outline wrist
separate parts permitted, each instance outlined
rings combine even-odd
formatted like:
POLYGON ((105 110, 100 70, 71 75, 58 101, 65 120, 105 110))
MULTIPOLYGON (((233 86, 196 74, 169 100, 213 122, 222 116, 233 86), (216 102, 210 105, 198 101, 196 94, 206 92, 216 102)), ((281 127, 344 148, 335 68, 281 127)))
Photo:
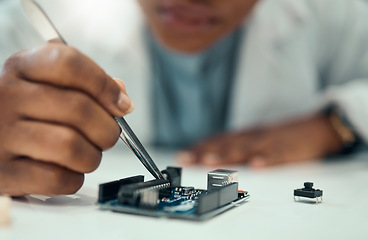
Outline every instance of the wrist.
POLYGON ((327 155, 337 153, 341 151, 344 147, 344 143, 341 137, 338 132, 337 132, 328 115, 322 115, 318 118, 320 118, 321 124, 321 131, 319 135, 323 140, 323 145, 325 150, 323 155, 327 155))
POLYGON ((327 116, 330 122, 331 126, 342 143, 342 147, 338 152, 343 154, 352 152, 360 142, 358 136, 355 132, 351 125, 343 115, 339 114, 336 110, 332 108, 328 112, 327 116))

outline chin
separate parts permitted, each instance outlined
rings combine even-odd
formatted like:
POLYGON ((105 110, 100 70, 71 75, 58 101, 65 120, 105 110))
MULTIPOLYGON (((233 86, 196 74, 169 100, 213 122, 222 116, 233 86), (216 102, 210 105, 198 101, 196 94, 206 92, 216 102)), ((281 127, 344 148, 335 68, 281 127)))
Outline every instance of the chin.
POLYGON ((154 12, 150 14, 151 18, 149 21, 150 26, 154 34, 159 41, 167 47, 178 51, 191 52, 197 52, 205 49, 212 45, 222 34, 224 23, 219 16, 215 15, 209 10, 205 8, 203 9, 199 7, 185 8, 180 7, 180 5, 175 5, 171 6, 158 6, 154 12), (196 14, 200 12, 202 14, 196 14))
POLYGON ((166 47, 173 50, 186 53, 195 53, 203 51, 210 47, 213 43, 214 44, 215 40, 208 40, 204 41, 203 38, 195 38, 187 36, 179 37, 175 36, 175 37, 169 35, 169 36, 162 34, 157 33, 159 34, 155 34, 157 39, 166 47))

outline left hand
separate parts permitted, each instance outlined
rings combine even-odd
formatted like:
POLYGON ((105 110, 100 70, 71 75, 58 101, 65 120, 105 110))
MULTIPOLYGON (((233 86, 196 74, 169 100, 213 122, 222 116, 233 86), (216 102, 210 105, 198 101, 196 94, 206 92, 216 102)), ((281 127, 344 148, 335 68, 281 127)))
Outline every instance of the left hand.
POLYGON ((211 166, 229 164, 239 164, 246 163, 253 167, 258 168, 281 164, 317 159, 332 153, 337 152, 342 148, 343 142, 332 126, 330 121, 327 116, 317 115, 312 117, 281 125, 231 133, 225 133, 199 143, 192 148, 178 154, 178 160, 184 164, 201 164, 211 166))

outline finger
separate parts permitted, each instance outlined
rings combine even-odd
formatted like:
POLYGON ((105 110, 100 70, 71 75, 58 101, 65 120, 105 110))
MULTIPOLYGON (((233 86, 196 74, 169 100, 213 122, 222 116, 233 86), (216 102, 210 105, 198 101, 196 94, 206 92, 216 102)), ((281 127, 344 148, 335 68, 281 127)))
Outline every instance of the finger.
POLYGON ((189 150, 182 151, 176 154, 176 159, 180 165, 188 165, 201 164, 211 166, 219 165, 224 163, 225 162, 226 162, 223 157, 221 151, 220 153, 219 149, 216 151, 209 151, 201 152, 197 151, 189 150))
POLYGON ((319 159, 316 157, 312 158, 306 155, 306 156, 295 155, 291 154, 269 153, 261 154, 253 156, 250 160, 249 163, 250 166, 256 168, 262 168, 285 164, 296 163, 308 160, 309 161, 316 161, 319 159))
POLYGON ((194 146, 191 150, 192 154, 195 156, 195 160, 197 163, 204 164, 208 163, 210 165, 215 164, 220 161, 224 151, 227 147, 229 143, 231 140, 231 135, 227 134, 221 134, 200 142, 194 146))
POLYGON ((59 38, 53 38, 55 39, 51 39, 46 42, 50 43, 59 44, 64 44, 63 41, 59 38))
POLYGON ((227 163, 225 156, 219 151, 215 151, 217 152, 208 152, 202 153, 198 155, 198 163, 203 165, 210 166, 215 166, 222 165, 227 163))
POLYGON ((31 50, 22 52, 14 55, 8 62, 7 66, 11 67, 20 74, 20 77, 33 81, 41 82, 62 87, 76 89, 84 92, 88 94, 98 102, 114 116, 123 116, 131 107, 132 102, 125 92, 122 92, 114 80, 110 77, 92 60, 75 49, 61 44, 51 44, 53 43, 31 50))
POLYGON ((222 164, 227 162, 227 155, 225 154, 228 150, 228 148, 231 148, 237 136, 236 134, 228 133, 224 133, 198 143, 193 147, 184 151, 179 152, 176 156, 176 158, 180 164, 187 165, 197 164, 201 164, 211 166, 222 164))
POLYGON ((84 180, 84 174, 75 172, 54 164, 47 163, 25 158, 20 158, 11 161, 0 169, 0 177, 3 181, 0 181, 0 188, 3 192, 12 196, 22 196, 32 194, 52 195, 63 194, 72 194, 79 190, 83 184, 84 180))
POLYGON ((125 83, 121 80, 117 78, 113 78, 113 80, 117 83, 121 90, 121 91, 126 92, 126 87, 125 83))
POLYGON ((262 147, 257 148, 255 152, 253 154, 249 159, 249 166, 256 168, 262 168, 282 163, 284 160, 285 162, 285 157, 287 153, 287 151, 283 151, 283 144, 281 144, 273 138, 267 138, 257 144, 262 147))
POLYGON ((228 162, 235 164, 246 164, 253 160, 259 162, 264 158, 263 152, 280 152, 276 145, 270 144, 274 141, 265 135, 259 135, 251 134, 243 138, 239 139, 239 142, 233 144, 228 150, 225 154, 228 162), (270 148, 270 146, 271 145, 274 147, 270 148))
POLYGON ((22 95, 18 96, 19 100, 15 110, 24 118, 47 122, 51 122, 72 127, 79 132, 91 142, 99 148, 105 150, 113 146, 119 138, 120 130, 114 119, 103 108, 87 95, 77 91, 66 89, 56 88, 52 86, 43 84, 22 81, 14 91, 21 91, 22 95))
POLYGON ((247 137, 238 138, 240 137, 236 134, 228 134, 223 138, 216 138, 208 143, 201 144, 197 147, 192 150, 192 161, 201 164, 211 166, 221 165, 226 164, 237 164, 246 162, 256 146, 254 142, 249 140, 251 139, 247 137))
POLYGON ((251 152, 247 151, 247 149, 239 148, 236 146, 232 146, 224 149, 213 152, 202 153, 201 157, 200 155, 199 163, 204 165, 211 166, 225 165, 239 164, 246 163, 251 155, 251 152))
MULTIPOLYGON (((272 159, 271 161, 269 157, 267 158, 263 157, 265 156, 260 155, 256 155, 251 158, 250 158, 249 162, 249 166, 253 167, 254 168, 263 168, 269 166, 270 166, 272 159)), ((273 161, 275 161, 274 159, 273 161)))
MULTIPOLYGON (((126 87, 123 81, 119 79, 115 78, 113 79, 124 93, 126 93, 126 87)), ((135 105, 133 101, 132 100, 130 108, 127 110, 126 114, 132 113, 134 111, 135 107, 135 105)))
POLYGON ((179 165, 188 165, 186 166, 192 165, 196 163, 196 156, 189 150, 184 150, 179 152, 175 155, 175 158, 179 165))
POLYGON ((202 149, 189 149, 178 152, 175 157, 179 164, 184 165, 204 164, 209 165, 215 165, 221 162, 220 153, 219 149, 215 149, 211 148, 211 151, 202 149))
POLYGON ((259 154, 252 157, 249 161, 249 166, 250 166, 254 168, 263 168, 268 167, 285 164, 289 162, 292 162, 292 160, 287 159, 285 156, 276 154, 262 154, 264 155, 259 154))
POLYGON ((239 145, 235 144, 234 145, 230 147, 223 153, 223 157, 227 163, 232 164, 237 164, 246 163, 249 159, 249 158, 252 154, 253 149, 249 147, 253 147, 252 146, 242 145, 244 144, 239 145))
POLYGON ((247 132, 225 132, 217 135, 209 139, 200 142, 191 148, 184 151, 180 152, 176 155, 176 158, 179 163, 184 165, 201 164, 210 166, 214 166, 224 164, 229 164, 238 163, 246 161, 248 155, 253 144, 252 137, 255 134, 247 134, 247 132))
POLYGON ((261 148, 253 154, 252 158, 249 161, 249 165, 255 168, 262 168, 267 167, 289 163, 294 163, 314 158, 310 154, 310 150, 304 144, 300 144, 297 142, 287 142, 271 138, 263 144, 261 148))
POLYGON ((7 142, 5 144, 5 149, 8 149, 10 153, 19 156, 25 156, 29 158, 56 164, 74 171, 82 173, 88 173, 93 171, 99 166, 102 155, 101 151, 99 150, 76 131, 68 127, 46 123, 24 120, 16 123, 7 142))

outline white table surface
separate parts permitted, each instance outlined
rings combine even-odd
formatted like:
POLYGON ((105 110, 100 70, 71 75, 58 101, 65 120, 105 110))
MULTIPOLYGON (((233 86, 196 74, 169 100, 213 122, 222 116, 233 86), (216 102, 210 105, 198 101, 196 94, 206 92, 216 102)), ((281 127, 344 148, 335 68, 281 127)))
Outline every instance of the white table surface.
MULTIPOLYGON (((130 151, 120 151, 125 146, 119 145, 104 154, 103 161, 99 169, 95 172, 86 176, 85 184, 77 194, 69 196, 54 196, 50 197, 40 196, 28 197, 22 200, 13 200, 11 212, 12 224, 7 228, 0 228, 0 240, 15 239, 92 239, 186 239, 314 239, 368 239, 368 153, 363 153, 344 159, 326 162, 312 162, 271 168, 263 170, 256 170, 241 166, 224 166, 239 171, 239 188, 249 191, 251 196, 247 203, 205 222, 194 222, 182 220, 137 216, 101 211, 96 204, 98 188, 98 184, 130 176, 142 174, 149 178, 149 174, 130 151), (313 181, 315 187, 323 190, 323 201, 320 205, 293 201, 293 190, 302 187, 305 181, 313 181)), ((207 171, 214 170, 202 167, 184 167, 181 185, 206 188, 207 171)), ((151 151, 152 155, 161 170, 169 165, 175 165, 172 153, 151 151)))

